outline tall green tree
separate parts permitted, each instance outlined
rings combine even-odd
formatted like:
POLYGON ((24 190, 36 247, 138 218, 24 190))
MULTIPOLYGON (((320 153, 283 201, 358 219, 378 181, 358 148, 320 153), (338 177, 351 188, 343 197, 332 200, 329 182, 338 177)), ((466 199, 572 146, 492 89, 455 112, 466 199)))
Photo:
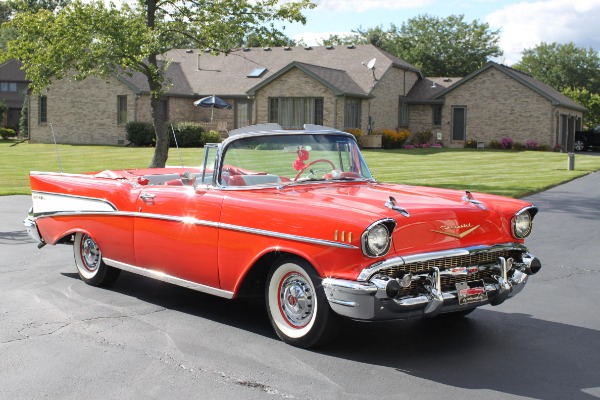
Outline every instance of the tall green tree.
POLYGON ((499 31, 490 29, 489 24, 476 21, 466 22, 463 15, 452 15, 445 18, 441 18, 425 14, 410 19, 398 26, 391 24, 387 30, 380 26, 366 29, 360 28, 353 30, 353 34, 345 36, 334 35, 325 40, 323 44, 363 44, 370 43, 420 68, 423 74, 427 76, 465 76, 475 71, 481 67, 492 57, 497 57, 503 54, 499 46, 499 31))
POLYGON ((480 68, 492 57, 497 57, 503 54, 499 46, 499 31, 490 29, 489 24, 481 23, 476 20, 470 22, 464 21, 464 15, 453 15, 443 18, 427 15, 422 15, 410 19, 399 27, 392 25, 389 31, 390 39, 387 50, 421 69, 422 73, 427 76, 465 76, 480 68))
POLYGON ((578 47, 573 42, 564 44, 542 42, 534 47, 523 51, 521 60, 513 68, 520 70, 556 89, 561 91, 567 88, 584 88, 591 93, 600 93, 600 58, 597 52, 591 48, 587 49, 578 47))
POLYGON ((90 76, 108 76, 112 74, 126 72, 140 72, 146 77, 151 93, 151 107, 156 139, 156 147, 150 167, 164 167, 168 157, 169 139, 160 98, 168 88, 167 71, 170 60, 162 60, 161 55, 172 48, 172 37, 184 38, 202 48, 209 48, 215 53, 227 53, 240 48, 249 34, 253 33, 265 38, 272 38, 282 33, 274 25, 281 21, 305 23, 304 9, 316 7, 309 0, 287 1, 280 4, 278 0, 138 0, 132 5, 125 3, 120 7, 99 0, 91 1, 76 0, 64 8, 51 12, 46 9, 17 13, 8 24, 19 31, 19 36, 8 43, 8 51, 0 57, 18 59, 23 62, 33 91, 37 93, 48 87, 53 79, 69 77, 80 80, 90 76))
POLYGON ((600 124, 600 94, 591 92, 584 88, 566 88, 561 92, 585 107, 589 110, 588 111, 585 116, 585 121, 587 126, 594 126, 600 124))

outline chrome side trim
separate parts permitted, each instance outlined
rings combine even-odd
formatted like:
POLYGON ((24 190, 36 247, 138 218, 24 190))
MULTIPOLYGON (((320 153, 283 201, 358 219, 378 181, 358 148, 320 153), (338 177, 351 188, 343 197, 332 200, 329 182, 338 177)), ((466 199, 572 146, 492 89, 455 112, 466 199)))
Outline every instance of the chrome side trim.
POLYGON ((346 249, 359 249, 356 246, 322 239, 318 239, 294 235, 270 231, 233 225, 229 224, 219 223, 219 228, 254 234, 282 239, 284 239, 302 242, 346 249))
POLYGON ((162 273, 161 272, 142 268, 128 264, 105 258, 102 259, 107 265, 136 274, 166 282, 194 290, 228 299, 232 299, 235 294, 232 292, 223 290, 182 279, 162 273))
POLYGON ((394 257, 374 264, 362 270, 357 279, 359 281, 367 281, 380 270, 395 266, 399 266, 411 263, 424 262, 431 260, 450 257, 464 256, 481 252, 487 252, 505 250, 519 250, 526 251, 527 249, 524 245, 517 243, 506 243, 488 246, 484 245, 453 249, 428 253, 424 253, 400 257, 394 257))
POLYGON ((347 249, 358 249, 358 247, 353 245, 326 240, 300 236, 277 232, 222 223, 203 220, 199 220, 194 218, 135 212, 110 212, 60 212, 48 213, 36 215, 36 217, 69 216, 86 216, 93 215, 131 217, 155 219, 194 225, 211 227, 219 229, 224 229, 253 234, 281 239, 333 247, 347 249))

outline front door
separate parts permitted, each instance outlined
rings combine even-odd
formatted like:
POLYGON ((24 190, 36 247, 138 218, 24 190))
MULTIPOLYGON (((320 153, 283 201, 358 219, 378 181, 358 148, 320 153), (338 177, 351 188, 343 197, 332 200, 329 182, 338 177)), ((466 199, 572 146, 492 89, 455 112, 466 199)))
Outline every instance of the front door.
POLYGON ((453 106, 452 109, 452 141, 464 141, 466 137, 466 107, 462 106, 453 106))
POLYGON ((147 186, 141 190, 137 206, 138 211, 134 228, 134 244, 137 266, 196 283, 218 288, 219 282, 217 252, 218 236, 218 223, 220 218, 223 196, 220 191, 196 189, 184 186, 158 186, 147 186))

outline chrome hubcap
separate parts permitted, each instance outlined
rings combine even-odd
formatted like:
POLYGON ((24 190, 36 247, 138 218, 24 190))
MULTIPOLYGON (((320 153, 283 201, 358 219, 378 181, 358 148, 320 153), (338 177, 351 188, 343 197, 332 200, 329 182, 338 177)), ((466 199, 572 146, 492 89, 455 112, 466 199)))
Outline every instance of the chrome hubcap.
POLYGON ((87 270, 91 272, 95 272, 98 268, 100 264, 101 257, 101 253, 99 248, 93 239, 87 235, 83 235, 81 243, 81 258, 84 266, 87 270))
POLYGON ((293 273, 286 276, 281 283, 279 293, 279 297, 282 314, 290 325, 297 328, 301 328, 310 322, 313 314, 313 294, 310 285, 301 274, 293 273))

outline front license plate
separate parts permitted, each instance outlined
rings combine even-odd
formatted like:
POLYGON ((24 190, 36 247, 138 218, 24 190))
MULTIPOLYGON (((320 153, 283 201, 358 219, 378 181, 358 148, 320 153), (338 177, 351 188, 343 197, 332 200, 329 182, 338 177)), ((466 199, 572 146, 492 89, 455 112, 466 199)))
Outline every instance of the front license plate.
POLYGON ((483 280, 477 281, 456 283, 457 292, 459 305, 466 305, 481 302, 488 299, 483 280))

